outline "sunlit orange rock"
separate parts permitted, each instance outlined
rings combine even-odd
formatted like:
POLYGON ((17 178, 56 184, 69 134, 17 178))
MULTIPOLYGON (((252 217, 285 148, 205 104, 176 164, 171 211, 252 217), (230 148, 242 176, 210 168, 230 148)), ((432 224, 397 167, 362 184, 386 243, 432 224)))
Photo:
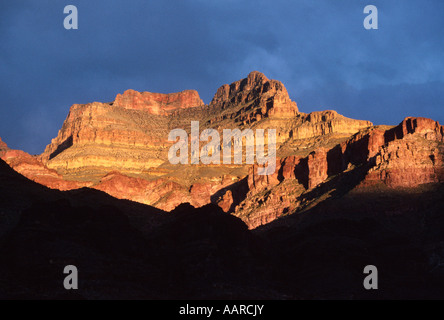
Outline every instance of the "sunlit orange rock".
POLYGON ((150 113, 158 115, 162 114, 166 115, 168 111, 199 106, 203 106, 204 104, 196 90, 186 90, 181 92, 168 94, 145 92, 138 92, 134 90, 128 90, 121 94, 117 95, 113 105, 127 109, 132 109, 146 111, 150 113))
POLYGON ((1 140, 1 137, 0 139, 0 153, 2 150, 6 150, 8 147, 6 143, 1 140))
POLYGON ((295 102, 292 102, 285 87, 280 81, 274 80, 269 80, 264 74, 254 71, 249 74, 247 78, 234 82, 230 85, 226 84, 220 87, 217 91, 210 104, 211 108, 224 110, 233 105, 245 105, 244 109, 240 111, 241 116, 239 120, 245 123, 249 123, 260 120, 265 117, 277 117, 290 118, 294 116, 298 113, 298 108, 295 102))
POLYGON ((118 95, 113 103, 73 104, 56 138, 52 140, 41 156, 34 157, 20 151, 9 150, 0 139, 0 156, 13 168, 27 177, 51 188, 66 190, 87 186, 103 191, 115 197, 148 204, 169 212, 184 202, 198 208, 211 203, 219 205, 224 211, 240 217, 251 228, 266 224, 285 215, 300 212, 330 197, 346 193, 356 187, 383 184, 391 188, 418 186, 422 184, 444 182, 444 127, 437 122, 426 118, 407 118, 397 126, 374 126, 370 121, 350 119, 332 110, 303 113, 291 99, 282 83, 268 78, 256 70, 243 79, 220 87, 209 105, 204 105, 197 92, 192 90, 169 94, 128 91, 118 95), (212 128, 221 133, 223 129, 275 129, 277 145, 276 170, 272 175, 258 175, 258 164, 171 165, 168 160, 168 151, 173 142, 167 140, 171 129, 182 128, 190 135, 190 121, 198 121, 201 130, 212 128))
POLYGON ((31 180, 46 186, 52 189, 65 190, 70 190, 90 186, 91 182, 71 181, 64 179, 62 175, 59 174, 54 170, 48 168, 40 161, 35 157, 30 155, 24 151, 7 149, 6 144, 4 144, 0 149, 0 158, 6 162, 10 167, 24 176, 31 180))
POLYGON ((188 202, 186 189, 177 183, 163 179, 147 180, 140 178, 129 177, 118 172, 111 172, 102 178, 99 183, 93 186, 93 188, 103 191, 119 199, 127 199, 150 205, 154 205, 166 211, 170 211, 176 207, 180 203, 188 202), (171 196, 172 194, 177 195, 182 193, 185 197, 179 197, 177 200, 173 201, 171 196), (168 201, 164 201, 158 203, 161 199, 166 197, 170 200, 168 201))

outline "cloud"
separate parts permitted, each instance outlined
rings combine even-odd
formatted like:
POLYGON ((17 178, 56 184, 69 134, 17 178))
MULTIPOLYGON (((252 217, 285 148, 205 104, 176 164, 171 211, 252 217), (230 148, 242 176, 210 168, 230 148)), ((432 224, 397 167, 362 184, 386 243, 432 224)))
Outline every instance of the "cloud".
POLYGON ((444 22, 441 14, 444 10, 444 2, 438 0, 405 2, 398 0, 373 2, 379 9, 379 30, 367 31, 362 26, 366 1, 307 1, 263 0, 233 1, 172 0, 155 2, 140 0, 125 1, 85 0, 67 1, 39 0, 8 1, 0 3, 0 92, 1 98, 0 137, 13 146, 38 154, 57 132, 73 103, 113 100, 116 94, 130 88, 137 90, 167 93, 196 88, 205 102, 209 102, 219 86, 243 78, 252 70, 262 71, 269 77, 282 81, 303 111, 318 110, 330 106, 347 115, 380 123, 398 121, 408 115, 423 115, 443 120, 441 85, 444 81, 444 22), (63 27, 63 6, 74 3, 79 9, 79 30, 66 31, 63 27), (43 124, 31 126, 29 120, 34 117, 43 124))

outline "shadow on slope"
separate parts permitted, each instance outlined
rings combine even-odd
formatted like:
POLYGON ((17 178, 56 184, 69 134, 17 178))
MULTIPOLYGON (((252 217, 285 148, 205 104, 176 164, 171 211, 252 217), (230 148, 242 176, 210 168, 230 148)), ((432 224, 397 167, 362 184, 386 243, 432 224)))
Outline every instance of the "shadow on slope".
POLYGON ((362 298, 444 298, 444 214, 443 185, 425 185, 415 189, 390 189, 382 185, 365 188, 356 188, 328 199, 302 213, 280 219, 253 231, 249 231, 243 222, 232 216, 223 213, 219 207, 211 205, 196 209, 185 203, 169 214, 151 207, 116 199, 96 190, 85 189, 63 192, 47 189, 22 177, 0 162, 1 192, 3 199, 9 199, 7 206, 2 202, 0 209, 17 219, 0 237, 0 297, 5 299, 20 298, 43 299, 172 299, 276 299, 295 298, 299 299, 362 298), (71 263, 79 268, 79 291, 66 291, 63 287, 63 268, 71 263), (379 269, 379 290, 367 291, 363 288, 363 268, 370 263, 379 269))
POLYGON ((6 299, 70 299, 121 298, 158 299, 181 298, 268 298, 280 297, 255 277, 266 272, 263 261, 267 261, 262 246, 241 220, 225 213, 217 206, 211 205, 196 209, 189 205, 182 205, 171 213, 166 213, 154 208, 129 201, 115 199, 99 191, 84 188, 67 192, 51 190, 34 183, 13 172, 10 168, 0 163, 1 175, 4 183, 0 187, 0 193, 18 201, 28 199, 27 204, 12 213, 17 221, 0 239, 0 297, 6 299), (63 288, 64 270, 65 265, 75 265, 79 270, 79 290, 68 291, 63 288), (16 185, 11 189, 4 186, 16 185))
POLYGON ((444 298, 444 232, 444 210, 443 185, 424 185, 415 189, 390 189, 382 185, 361 189, 356 189, 341 197, 333 197, 302 213, 282 218, 255 230, 271 247, 277 254, 276 261, 281 267, 280 279, 276 282, 291 288, 289 294, 304 298, 366 298, 370 299, 425 298, 444 298), (376 265, 379 272, 379 290, 368 291, 364 289, 362 284, 365 277, 363 270, 366 265, 376 265))

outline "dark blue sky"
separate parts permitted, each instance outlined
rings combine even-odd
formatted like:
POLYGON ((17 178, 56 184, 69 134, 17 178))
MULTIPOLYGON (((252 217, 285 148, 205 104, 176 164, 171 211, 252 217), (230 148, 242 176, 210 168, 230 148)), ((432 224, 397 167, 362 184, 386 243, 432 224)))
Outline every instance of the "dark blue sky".
POLYGON ((167 93, 190 89, 198 90, 203 100, 208 103, 220 85, 242 79, 252 70, 262 71, 270 78, 282 81, 302 112, 329 109, 334 109, 348 117, 370 120, 376 124, 398 124, 405 116, 426 116, 444 123, 444 0, 394 0, 290 0, 286 1, 236 0, 179 0, 175 1, 125 0, 66 0, 1 0, 0 5, 0 109, 0 136, 10 147, 40 154, 60 128, 72 104, 96 101, 108 102, 114 100, 116 94, 130 88, 135 90, 167 93), (69 4, 76 5, 79 12, 79 30, 63 29, 63 8, 69 4), (365 30, 363 8, 369 4, 376 5, 379 11, 379 30, 365 30))

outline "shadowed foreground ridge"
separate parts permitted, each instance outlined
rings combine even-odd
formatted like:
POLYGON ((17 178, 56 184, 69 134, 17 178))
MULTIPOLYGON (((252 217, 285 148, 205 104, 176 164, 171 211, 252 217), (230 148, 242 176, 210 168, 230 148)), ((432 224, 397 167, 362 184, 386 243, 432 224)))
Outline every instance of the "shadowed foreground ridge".
POLYGON ((49 190, 21 177, 0 162, 2 182, 7 176, 9 187, 2 183, 0 189, 2 197, 31 199, 40 194, 20 211, 8 210, 8 221, 17 221, 1 234, 0 249, 2 260, 0 267, 0 298, 36 298, 79 299, 118 298, 165 299, 175 298, 210 299, 229 299, 406 298, 443 298, 444 272, 441 262, 444 257, 443 185, 428 185, 421 188, 395 191, 383 185, 353 191, 338 199, 333 198, 303 213, 283 218, 251 232, 242 221, 223 212, 218 206, 209 205, 196 209, 184 203, 169 215, 151 207, 113 198, 101 192, 86 189, 68 192, 49 190), (381 273, 379 290, 370 292, 362 288, 363 267, 368 264, 377 265, 381 273), (69 264, 77 265, 81 273, 78 291, 63 290, 63 267, 69 264), (11 188, 14 184, 25 187, 20 190, 11 188))
POLYGON ((355 299, 444 298, 444 127, 432 119, 407 117, 397 126, 374 125, 367 121, 349 119, 331 110, 306 114, 290 99, 284 84, 253 71, 244 79, 220 87, 209 105, 205 105, 194 90, 163 94, 130 90, 118 95, 114 102, 73 105, 58 135, 40 156, 32 156, 20 150, 13 150, 0 140, 0 298, 87 299, 172 299, 355 299), (274 175, 259 176, 258 165, 170 165, 166 157, 172 142, 167 141, 169 130, 183 127, 189 134, 191 121, 199 121, 201 129, 277 129, 277 165, 274 175), (79 291, 63 290, 63 267, 72 264, 80 271, 79 291), (363 270, 366 265, 376 265, 379 271, 379 290, 367 291, 363 289, 363 270))

